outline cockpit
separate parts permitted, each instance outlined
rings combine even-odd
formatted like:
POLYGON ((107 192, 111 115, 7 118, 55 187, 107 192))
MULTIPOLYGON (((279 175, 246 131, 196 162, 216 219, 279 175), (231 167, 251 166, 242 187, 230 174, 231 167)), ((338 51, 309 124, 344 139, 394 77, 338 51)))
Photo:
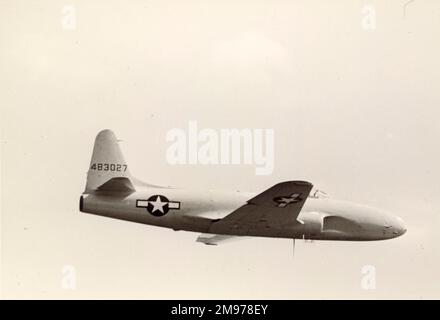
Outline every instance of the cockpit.
POLYGON ((325 192, 321 190, 317 189, 312 189, 312 191, 310 192, 308 197, 311 198, 320 199, 329 198, 330 196, 325 192))

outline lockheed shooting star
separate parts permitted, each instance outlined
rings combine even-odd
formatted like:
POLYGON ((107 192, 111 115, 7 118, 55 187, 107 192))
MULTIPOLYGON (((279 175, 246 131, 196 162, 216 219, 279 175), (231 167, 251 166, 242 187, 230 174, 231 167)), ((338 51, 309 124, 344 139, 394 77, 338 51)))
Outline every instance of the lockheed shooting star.
POLYGON ((132 176, 122 154, 116 137, 111 130, 103 130, 96 137, 85 190, 80 199, 80 211, 93 214, 155 226, 201 233, 197 241, 212 245, 238 237, 248 236, 314 240, 370 241, 395 238, 405 233, 406 229, 402 220, 398 217, 384 211, 367 206, 350 202, 332 199, 319 192, 312 192, 312 183, 304 181, 289 181, 278 183, 259 194, 202 190, 190 190, 157 186, 143 183, 132 176))

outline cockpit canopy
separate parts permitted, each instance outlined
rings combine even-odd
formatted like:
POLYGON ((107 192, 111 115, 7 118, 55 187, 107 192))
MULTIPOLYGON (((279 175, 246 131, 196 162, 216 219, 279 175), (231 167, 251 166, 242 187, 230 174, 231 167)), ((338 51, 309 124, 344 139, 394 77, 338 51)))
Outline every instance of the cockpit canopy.
POLYGON ((329 198, 329 195, 325 192, 321 190, 317 189, 312 189, 312 190, 309 195, 309 198, 321 199, 324 198, 329 198))

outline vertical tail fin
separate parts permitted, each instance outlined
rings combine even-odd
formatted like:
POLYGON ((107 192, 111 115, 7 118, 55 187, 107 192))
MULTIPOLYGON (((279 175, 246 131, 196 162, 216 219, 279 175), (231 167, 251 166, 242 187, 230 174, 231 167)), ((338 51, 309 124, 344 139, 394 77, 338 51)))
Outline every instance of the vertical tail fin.
POLYGON ((134 190, 131 180, 131 176, 126 163, 119 146, 118 141, 114 133, 110 130, 102 130, 96 137, 91 162, 88 172, 85 193, 91 193, 97 190, 122 191, 134 190))

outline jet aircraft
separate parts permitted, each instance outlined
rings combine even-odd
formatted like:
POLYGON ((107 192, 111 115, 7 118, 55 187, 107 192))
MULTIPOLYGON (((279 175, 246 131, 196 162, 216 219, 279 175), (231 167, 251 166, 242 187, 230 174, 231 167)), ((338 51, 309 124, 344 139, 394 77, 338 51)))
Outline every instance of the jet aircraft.
POLYGON ((366 241, 392 239, 403 235, 406 231, 403 221, 398 217, 387 212, 364 205, 333 199, 318 191, 312 191, 313 187, 312 183, 305 181, 287 181, 279 183, 258 194, 241 192, 202 190, 192 190, 169 187, 162 187, 141 182, 132 176, 120 148, 115 134, 110 130, 102 130, 96 137, 85 189, 80 198, 79 208, 82 212, 155 226, 201 233, 196 241, 211 245, 215 245, 241 237, 265 237, 312 240, 366 241))

